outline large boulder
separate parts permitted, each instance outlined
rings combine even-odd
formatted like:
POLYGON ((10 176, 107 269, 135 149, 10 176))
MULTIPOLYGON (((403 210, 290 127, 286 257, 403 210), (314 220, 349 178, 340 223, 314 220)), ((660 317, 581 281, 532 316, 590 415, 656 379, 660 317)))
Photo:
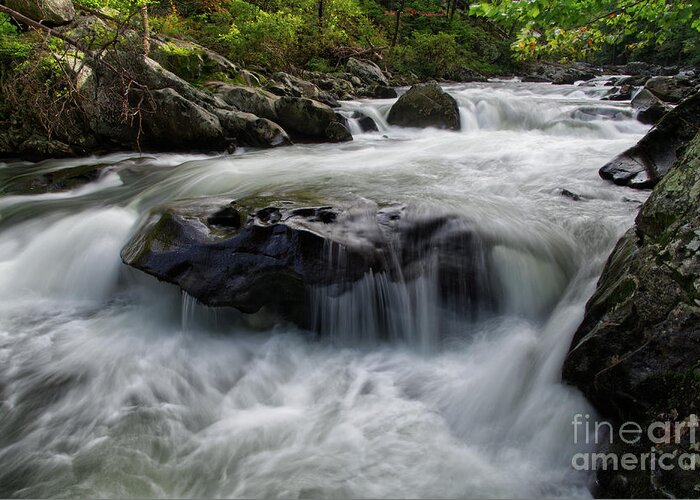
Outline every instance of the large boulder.
POLYGON ((637 110, 637 119, 643 123, 653 125, 663 117, 672 107, 665 103, 650 91, 645 88, 643 88, 632 97, 631 104, 632 108, 637 110))
POLYGON ((380 85, 385 87, 390 84, 382 71, 377 65, 370 61, 359 60, 355 58, 351 57, 346 64, 346 68, 349 73, 358 77, 365 85, 370 86, 380 85))
POLYGON ((459 130, 461 126, 459 111, 457 103, 453 97, 443 91, 436 82, 415 85, 404 94, 398 100, 392 107, 388 116, 388 122, 393 125, 408 127, 433 127, 444 129, 459 130))
POLYGON ((150 56, 169 71, 188 81, 198 81, 225 77, 233 79, 242 77, 239 69, 235 64, 219 54, 207 48, 193 42, 172 38, 164 39, 152 38, 150 56))
POLYGON ((6 0, 6 6, 17 11, 33 20, 40 21, 55 25, 59 25, 69 23, 74 19, 76 14, 74 6, 71 0, 6 0))
POLYGON ((690 96, 698 91, 694 82, 690 78, 683 76, 677 75, 675 76, 658 76, 650 78, 645 84, 645 88, 661 100, 667 102, 675 104, 690 96))
POLYGON ((216 149, 225 147, 225 140, 224 131, 218 117, 197 104, 183 97, 177 92, 169 87, 164 89, 151 91, 146 95, 144 110, 141 114, 144 133, 143 139, 146 144, 175 150, 202 149, 216 149))
POLYGON ((211 83, 209 87, 213 89, 224 101, 241 111, 254 114, 262 118, 274 121, 278 120, 275 108, 275 103, 280 98, 269 92, 262 89, 245 86, 237 86, 225 84, 217 84, 214 88, 211 83))
POLYGON ((356 87, 362 86, 362 81, 354 75, 347 74, 335 74, 311 72, 305 72, 305 76, 311 80, 323 91, 337 100, 342 99, 352 99, 356 94, 356 87))
POLYGON ((294 136, 305 139, 333 142, 342 142, 352 140, 352 136, 340 117, 329 106, 310 99, 293 97, 283 97, 275 102, 275 110, 278 122, 286 131, 294 136))
MULTIPOLYGON (((605 416, 618 424, 627 421, 638 422, 645 431, 653 420, 687 422, 689 416, 700 413, 700 133, 690 143, 685 153, 656 187, 638 215, 635 227, 622 238, 609 259, 593 296, 587 304, 584 320, 575 335, 563 371, 564 379, 579 388, 605 416)), ((684 471, 675 466, 671 471, 660 467, 651 475, 648 470, 622 471, 624 482, 629 485, 628 495, 641 498, 682 498, 697 497, 698 471, 684 471)), ((648 453, 654 445, 659 453, 681 454, 695 451, 686 431, 681 442, 650 443, 646 437, 634 446, 617 440, 610 451, 620 456, 624 453, 648 453)), ((616 496, 612 479, 599 472, 602 497, 616 496)))
POLYGON ((223 128, 226 138, 226 143, 232 145, 246 145, 266 148, 292 144, 286 132, 276 123, 265 118, 261 118, 253 114, 239 111, 217 110, 215 114, 218 118, 223 128))
POLYGON ((700 129, 700 93, 684 101, 671 111, 666 114, 636 145, 619 155, 600 169, 599 173, 602 178, 612 181, 617 184, 641 189, 653 187, 665 174, 677 159, 680 151, 695 135, 700 129))
POLYGON ((282 72, 278 72, 273 75, 271 82, 268 82, 268 90, 274 94, 279 96, 302 97, 318 101, 323 103, 332 107, 339 107, 339 104, 331 94, 322 90, 314 83, 299 77, 282 72))
POLYGON ((454 215, 442 214, 409 213, 405 207, 343 209, 324 206, 301 206, 294 202, 280 202, 265 206, 263 199, 249 198, 227 205, 181 204, 153 213, 122 251, 122 258, 125 263, 167 282, 175 284, 204 304, 211 306, 230 306, 251 314, 265 307, 305 326, 309 325, 311 317, 311 294, 320 287, 332 287, 326 293, 340 294, 370 273, 384 273, 389 281, 411 281, 423 276, 428 269, 435 273, 438 289, 447 302, 453 304, 455 312, 469 313, 475 310, 491 310, 496 307, 497 295, 492 292, 485 267, 487 247, 470 223, 454 215))

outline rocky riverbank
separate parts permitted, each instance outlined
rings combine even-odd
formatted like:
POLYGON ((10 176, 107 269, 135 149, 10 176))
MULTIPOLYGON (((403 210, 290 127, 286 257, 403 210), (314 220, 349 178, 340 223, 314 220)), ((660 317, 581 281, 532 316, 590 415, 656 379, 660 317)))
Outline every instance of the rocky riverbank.
MULTIPOLYGON (((174 38, 151 37, 149 57, 142 56, 137 32, 127 28, 105 48, 95 43, 104 32, 120 32, 112 20, 98 13, 77 12, 70 0, 62 0, 36 10, 31 2, 10 2, 7 6, 15 9, 30 22, 46 22, 53 26, 52 33, 66 43, 37 63, 60 75, 53 102, 42 102, 40 75, 15 90, 11 100, 15 108, 0 131, 0 157, 17 157, 30 160, 80 156, 125 150, 225 152, 240 146, 279 147, 296 141, 337 142, 352 140, 345 118, 335 111, 340 101, 359 97, 396 98, 394 86, 417 82, 393 77, 371 61, 349 57, 333 74, 309 71, 279 72, 265 75, 243 69, 222 56, 195 43, 174 38)), ((598 85, 602 74, 620 74, 604 82, 611 88, 607 100, 631 99, 642 121, 654 123, 681 101, 698 90, 697 73, 686 68, 663 68, 641 63, 602 68, 581 63, 565 65, 544 62, 522 68, 522 80, 566 84, 588 81, 598 85)), ((656 174, 640 174, 627 164, 613 166, 609 177, 619 183, 645 187, 656 181, 656 174)), ((397 108, 389 120, 397 124, 459 127, 459 116, 415 119, 405 118, 397 108)), ((469 81, 485 81, 484 77, 471 71, 462 76, 469 81)))

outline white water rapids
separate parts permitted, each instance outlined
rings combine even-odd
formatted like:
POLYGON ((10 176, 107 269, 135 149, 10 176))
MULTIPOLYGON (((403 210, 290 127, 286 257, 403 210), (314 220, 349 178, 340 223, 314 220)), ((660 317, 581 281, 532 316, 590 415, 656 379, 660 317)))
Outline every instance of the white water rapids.
POLYGON ((606 89, 505 82, 447 87, 461 105, 462 132, 392 128, 384 121, 392 100, 345 102, 344 111, 362 110, 378 122, 380 132, 356 134, 353 143, 297 146, 225 156, 125 154, 82 160, 0 164, 5 178, 92 163, 109 164, 100 180, 70 192, 0 197, 0 497, 550 497, 589 496, 590 474, 572 470, 570 459, 583 446, 573 444, 572 416, 593 411, 577 391, 559 383, 563 359, 603 265, 616 240, 629 227, 644 195, 601 181, 596 169, 638 140, 647 129, 633 119, 628 104, 599 101, 606 89), (174 200, 223 196, 233 199, 254 194, 273 198, 300 191, 357 205, 395 203, 465 215, 497 244, 491 249, 492 283, 505 305, 497 315, 473 321, 444 320, 427 278, 403 288, 371 275, 341 297, 318 296, 316 302, 321 339, 265 316, 206 309, 178 291, 122 264, 118 253, 148 210, 174 200), (371 332, 376 314, 390 315, 398 340, 378 343, 371 332), (391 311, 377 311, 377 293, 391 311), (582 197, 578 201, 562 194, 563 188, 582 197))

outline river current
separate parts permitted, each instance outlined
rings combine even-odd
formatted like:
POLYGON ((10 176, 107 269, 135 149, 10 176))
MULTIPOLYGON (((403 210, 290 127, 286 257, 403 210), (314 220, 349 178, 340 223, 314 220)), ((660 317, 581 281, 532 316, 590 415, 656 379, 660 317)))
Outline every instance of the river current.
POLYGON ((343 113, 361 111, 377 121, 379 132, 363 133, 352 119, 354 142, 244 151, 226 156, 129 153, 77 160, 0 163, 0 179, 28 176, 89 163, 106 165, 99 180, 68 192, 0 197, 0 497, 590 497, 591 473, 572 470, 571 457, 587 445, 573 442, 572 416, 595 413, 582 396, 559 381, 563 360, 603 266, 617 239, 629 228, 645 195, 600 180, 597 169, 641 138, 647 128, 635 120, 628 103, 600 101, 608 88, 492 82, 445 87, 460 104, 461 132, 391 128, 385 119, 393 100, 344 102, 343 113), (253 195, 273 199, 303 193, 360 207, 399 203, 424 211, 439 210, 465 216, 495 243, 488 256, 494 274, 489 277, 504 305, 496 315, 446 323, 428 277, 409 284, 390 283, 372 274, 338 297, 318 292, 314 300, 320 338, 262 313, 251 316, 203 307, 177 289, 121 264, 119 252, 149 211, 173 201, 215 197, 234 199, 253 195), (378 313, 384 314, 397 334, 393 341, 379 340, 373 331, 378 313))

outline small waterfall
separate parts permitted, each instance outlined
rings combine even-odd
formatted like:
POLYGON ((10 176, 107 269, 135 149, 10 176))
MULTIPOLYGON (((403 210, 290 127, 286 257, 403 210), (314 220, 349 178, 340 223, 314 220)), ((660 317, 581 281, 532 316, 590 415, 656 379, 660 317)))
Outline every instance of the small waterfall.
MULTIPOLYGON (((451 87, 445 88, 458 102, 463 132, 468 134, 478 131, 535 131, 558 136, 581 136, 606 138, 645 131, 645 125, 632 122, 633 114, 626 103, 607 102, 591 106, 591 97, 600 98, 608 92, 610 87, 594 86, 567 87, 565 104, 561 103, 561 91, 555 86, 541 86, 547 92, 533 93, 531 85, 509 83, 476 84, 468 87, 451 87), (513 92, 514 84, 520 91, 513 92)), ((382 133, 392 129, 386 121, 391 105, 383 101, 378 103, 362 101, 344 104, 344 110, 358 111, 374 120, 382 133)))
MULTIPOLYGON (((323 337, 328 337, 342 345, 352 345, 382 341, 402 342, 425 351, 437 348, 448 338, 463 337, 479 322, 502 315, 521 317, 536 322, 545 320, 559 301, 569 285, 578 265, 576 250, 565 238, 550 235, 551 240, 533 242, 524 235, 521 240, 515 227, 508 236, 488 231, 482 235, 477 225, 467 219, 424 211, 417 213, 408 212, 391 234, 382 236, 391 240, 385 269, 373 270, 358 281, 349 285, 317 287, 312 292, 312 326, 323 337)), ((350 261, 340 245, 326 245, 327 262, 331 263, 330 275, 334 269, 346 269, 350 261)), ((363 218, 369 233, 376 231, 371 218, 363 218)))
POLYGON ((186 292, 182 291, 181 321, 181 325, 182 329, 186 331, 191 329, 193 322, 195 318, 195 314, 198 304, 197 300, 186 292))

